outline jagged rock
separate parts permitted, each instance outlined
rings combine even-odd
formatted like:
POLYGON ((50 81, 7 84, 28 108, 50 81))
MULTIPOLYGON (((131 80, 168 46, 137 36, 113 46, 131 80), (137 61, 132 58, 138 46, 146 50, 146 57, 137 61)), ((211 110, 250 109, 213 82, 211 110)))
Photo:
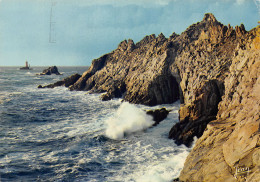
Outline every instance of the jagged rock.
POLYGON ((127 41, 125 40, 120 43, 118 47, 119 50, 122 51, 129 51, 130 52, 134 50, 135 49, 135 45, 133 40, 131 39, 130 39, 127 41))
POLYGON ((246 32, 245 28, 243 24, 239 25, 241 26, 236 26, 235 29, 236 35, 239 37, 243 36, 246 32))
POLYGON ((55 83, 44 86, 40 85, 39 84, 38 88, 52 88, 60 86, 63 86, 68 87, 74 84, 81 76, 82 75, 80 75, 76 73, 77 74, 74 74, 62 80, 55 83))
POLYGON ((69 89, 74 90, 88 90, 92 93, 98 93, 107 92, 101 96, 102 100, 108 100, 113 98, 122 97, 126 101, 133 103, 139 103, 147 105, 153 105, 167 103, 171 103, 179 99, 179 84, 169 70, 169 57, 166 51, 166 44, 168 40, 162 33, 157 37, 154 35, 146 36, 145 38, 135 45, 132 40, 124 41, 121 42, 116 50, 93 61, 91 66, 75 84, 69 89))
POLYGON ((174 39, 179 36, 179 35, 174 32, 173 31, 172 35, 170 35, 169 39, 174 39))
POLYGON ((225 92, 218 107, 217 119, 209 123, 206 130, 198 141, 186 160, 184 167, 179 178, 183 181, 250 181, 260 181, 259 168, 260 170, 260 164, 259 160, 260 156, 260 92, 260 52, 258 46, 260 42, 260 26, 237 38, 243 40, 243 48, 239 43, 233 52, 235 52, 231 58, 231 65, 224 81, 225 87, 225 92), (250 172, 236 174, 236 169, 248 168, 250 172))
POLYGON ((155 34, 151 34, 153 35, 146 36, 139 42, 135 45, 138 47, 141 47, 151 43, 152 42, 156 39, 156 38, 155 34))
POLYGON ((87 80, 91 77, 98 71, 103 68, 106 64, 106 60, 110 58, 111 54, 106 54, 104 55, 98 59, 93 60, 91 65, 87 71, 83 73, 83 75, 77 81, 77 82, 70 87, 70 90, 89 90, 94 86, 94 82, 93 85, 89 84, 87 86, 87 80))
POLYGON ((236 39, 230 46, 230 37, 225 37, 225 26, 218 22, 212 14, 206 14, 202 22, 192 25, 176 39, 183 37, 182 40, 186 42, 184 49, 180 54, 176 56, 175 63, 178 69, 181 78, 180 85, 183 97, 183 104, 181 107, 179 112, 180 122, 173 127, 169 133, 169 137, 175 140, 177 144, 183 144, 190 146, 194 136, 200 137, 203 133, 208 123, 215 118, 218 111, 218 105, 224 92, 224 82, 225 76, 228 72, 231 62, 231 58, 234 53, 234 51, 239 42, 236 39))
POLYGON ((55 66, 51 66, 53 67, 50 67, 46 69, 44 69, 42 73, 38 74, 41 75, 49 75, 53 74, 60 75, 60 74, 57 67, 55 66))
POLYGON ((167 118, 168 115, 170 111, 165 108, 161 108, 161 109, 152 110, 146 111, 147 114, 152 116, 154 121, 156 122, 152 125, 154 126, 158 125, 160 122, 167 118))
POLYGON ((194 102, 188 105, 184 105, 180 107, 179 114, 179 118, 180 122, 173 126, 169 133, 169 138, 175 139, 177 144, 185 144, 186 146, 190 146, 193 140, 194 136, 200 137, 203 133, 207 125, 210 121, 215 119, 218 111, 218 104, 221 100, 221 93, 223 93, 223 90, 220 91, 223 87, 219 88, 215 80, 209 80, 211 81, 206 81, 202 87, 194 92, 195 96, 196 96, 194 102))

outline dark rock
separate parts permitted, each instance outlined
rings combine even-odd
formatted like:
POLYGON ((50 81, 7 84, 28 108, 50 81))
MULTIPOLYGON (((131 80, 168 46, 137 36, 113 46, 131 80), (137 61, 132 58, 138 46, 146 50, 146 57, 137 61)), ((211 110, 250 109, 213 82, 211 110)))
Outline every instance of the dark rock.
POLYGON ((110 100, 114 98, 120 98, 125 94, 126 90, 126 86, 124 82, 120 81, 114 81, 114 82, 108 90, 107 93, 103 94, 101 97, 102 100, 105 101, 110 100))
POLYGON ((218 111, 218 105, 221 100, 221 97, 224 92, 223 83, 217 84, 218 80, 211 80, 205 82, 203 86, 195 92, 195 98, 193 104, 187 105, 181 105, 179 112, 179 116, 180 122, 173 126, 169 134, 169 138, 174 139, 177 144, 184 144, 189 147, 192 142, 195 135, 198 139, 203 133, 206 127, 209 122, 215 119, 218 111))
POLYGON ((38 88, 52 88, 56 87, 61 86, 69 87, 75 83, 76 83, 76 81, 82 76, 78 74, 74 74, 60 81, 56 82, 52 84, 47 85, 45 86, 39 85, 38 88))
POLYGON ((49 75, 53 74, 60 75, 60 74, 57 67, 55 66, 51 66, 53 67, 50 67, 42 71, 44 72, 40 73, 40 75, 49 75))
POLYGON ((169 138, 174 139, 176 144, 179 145, 183 144, 187 146, 188 147, 190 147, 192 143, 195 136, 198 138, 202 136, 204 131, 206 128, 208 123, 213 120, 217 118, 213 116, 209 117, 204 116, 196 120, 190 121, 186 118, 183 121, 179 122, 172 127, 169 133, 169 138))
POLYGON ((81 76, 82 75, 75 73, 77 74, 74 74, 68 77, 63 80, 64 84, 65 87, 69 87, 75 83, 77 82, 77 81, 81 76))
POLYGON ((154 126, 158 125, 160 122, 167 118, 168 115, 170 111, 169 112, 166 108, 163 108, 159 109, 146 111, 147 114, 152 116, 154 121, 156 122, 152 125, 154 126))
POLYGON ((180 182, 184 182, 179 180, 181 179, 178 178, 175 178, 172 182, 180 182))

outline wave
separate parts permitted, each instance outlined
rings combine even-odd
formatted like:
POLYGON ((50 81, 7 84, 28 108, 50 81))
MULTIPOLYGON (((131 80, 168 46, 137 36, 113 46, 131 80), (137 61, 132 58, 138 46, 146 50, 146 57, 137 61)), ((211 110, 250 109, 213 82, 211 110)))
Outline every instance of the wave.
POLYGON ((112 139, 122 139, 125 135, 126 134, 135 133, 133 132, 141 131, 152 126, 154 123, 151 116, 147 115, 144 111, 136 107, 135 105, 124 102, 119 108, 114 116, 108 119, 106 122, 107 123, 106 136, 112 139))

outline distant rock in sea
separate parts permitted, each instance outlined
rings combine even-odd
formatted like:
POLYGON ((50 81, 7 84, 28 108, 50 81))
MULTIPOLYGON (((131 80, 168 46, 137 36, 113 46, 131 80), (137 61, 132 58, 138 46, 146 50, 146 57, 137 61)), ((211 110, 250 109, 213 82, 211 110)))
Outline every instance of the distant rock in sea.
POLYGON ((39 75, 51 75, 52 74, 61 75, 59 72, 57 67, 56 66, 52 66, 48 68, 43 70, 42 73, 38 74, 39 75))

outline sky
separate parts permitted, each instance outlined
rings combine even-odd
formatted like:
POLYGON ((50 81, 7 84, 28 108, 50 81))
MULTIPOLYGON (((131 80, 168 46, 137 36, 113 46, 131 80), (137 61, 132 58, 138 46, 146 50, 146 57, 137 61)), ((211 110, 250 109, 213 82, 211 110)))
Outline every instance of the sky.
POLYGON ((167 38, 174 32, 179 34, 184 31, 192 24, 202 20, 205 13, 213 13, 218 21, 226 25, 236 26, 243 23, 247 31, 257 26, 260 19, 260 0, 156 0, 0 0, 0 66, 23 66, 26 60, 33 66, 89 66, 92 60, 112 51, 116 48, 120 42, 126 39, 132 39, 138 43, 144 36, 152 34, 158 35, 162 32, 167 38))

